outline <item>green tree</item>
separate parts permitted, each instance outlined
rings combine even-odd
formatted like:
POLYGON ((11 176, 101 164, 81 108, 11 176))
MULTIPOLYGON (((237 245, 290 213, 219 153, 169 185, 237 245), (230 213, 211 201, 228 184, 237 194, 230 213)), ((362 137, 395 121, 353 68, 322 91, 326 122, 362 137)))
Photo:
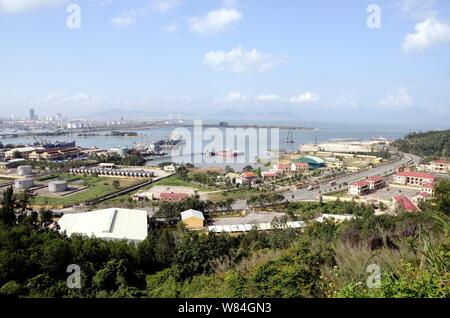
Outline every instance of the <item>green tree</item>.
POLYGON ((440 180, 436 185, 434 191, 434 199, 436 203, 437 210, 448 215, 450 215, 450 180, 440 180))
POLYGON ((1 202, 0 218, 4 225, 8 226, 12 226, 15 225, 16 221, 16 214, 15 210, 16 206, 16 196, 15 198, 13 187, 11 186, 6 189, 3 194, 1 202))

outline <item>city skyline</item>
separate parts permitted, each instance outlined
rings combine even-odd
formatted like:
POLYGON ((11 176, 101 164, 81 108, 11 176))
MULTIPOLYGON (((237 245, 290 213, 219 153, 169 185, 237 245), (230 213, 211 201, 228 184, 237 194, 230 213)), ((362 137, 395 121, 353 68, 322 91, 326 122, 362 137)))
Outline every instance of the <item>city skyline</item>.
POLYGON ((27 117, 30 107, 40 115, 63 113, 69 117, 84 116, 116 109, 126 112, 139 111, 191 114, 195 116, 227 116, 277 114, 281 118, 309 120, 386 121, 420 121, 443 124, 450 119, 449 92, 446 88, 450 83, 450 5, 442 1, 420 0, 378 1, 352 1, 344 7, 330 1, 304 2, 282 1, 275 4, 271 1, 212 1, 200 3, 186 0, 122 1, 77 1, 80 11, 80 28, 69 28, 65 20, 74 12, 66 9, 72 2, 62 0, 18 1, 0 0, 0 34, 4 48, 0 52, 1 77, 0 110, 3 116, 27 117), (370 10, 373 3, 380 8, 380 26, 371 27, 367 23, 374 11, 370 10))

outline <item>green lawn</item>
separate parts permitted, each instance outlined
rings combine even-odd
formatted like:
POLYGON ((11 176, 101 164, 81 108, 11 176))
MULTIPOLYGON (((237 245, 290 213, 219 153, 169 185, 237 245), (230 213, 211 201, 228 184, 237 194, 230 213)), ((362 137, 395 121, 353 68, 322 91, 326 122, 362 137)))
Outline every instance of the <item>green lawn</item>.
POLYGON ((177 186, 190 187, 198 190, 207 192, 208 191, 213 191, 218 189, 214 188, 187 181, 186 181, 182 179, 177 176, 174 175, 170 177, 156 182, 146 188, 148 189, 154 186, 177 186))
MULTIPOLYGON (((129 186, 141 182, 137 179, 116 179, 112 178, 90 177, 77 177, 78 181, 76 186, 87 186, 88 189, 63 197, 55 197, 39 196, 35 198, 35 204, 42 205, 69 205, 78 204, 113 192, 118 190, 113 185, 113 180, 119 180, 120 184, 119 189, 125 188, 129 186)), ((69 179, 73 176, 67 176, 70 178, 66 178, 62 175, 58 178, 65 180, 69 179)))

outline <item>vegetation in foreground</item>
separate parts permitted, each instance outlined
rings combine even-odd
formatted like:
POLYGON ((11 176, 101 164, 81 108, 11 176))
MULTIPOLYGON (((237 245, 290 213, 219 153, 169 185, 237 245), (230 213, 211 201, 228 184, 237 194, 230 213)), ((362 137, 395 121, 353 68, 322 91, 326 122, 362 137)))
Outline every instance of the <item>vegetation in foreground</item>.
MULTIPOLYGON (((29 200, 26 194, 14 194, 12 188, 6 190, 1 201, 0 220, 0 295, 15 297, 446 297, 450 297, 450 235, 448 201, 450 196, 449 181, 444 181, 437 189, 436 200, 425 206, 421 214, 401 214, 397 216, 375 216, 371 207, 352 206, 358 218, 341 224, 312 222, 302 231, 291 229, 276 229, 269 233, 252 231, 239 236, 215 235, 188 232, 181 228, 176 231, 153 229, 146 240, 136 245, 121 241, 108 241, 78 236, 67 237, 47 228, 51 222, 50 215, 44 211, 27 216, 29 200), (82 289, 67 289, 66 284, 68 264, 77 264, 81 267, 82 289), (372 264, 379 265, 381 272, 381 285, 377 288, 369 288, 366 282, 370 277, 367 268, 372 264)), ((293 211, 301 210, 306 214, 307 206, 292 206, 293 211)), ((329 209, 339 209, 341 203, 334 203, 329 209)), ((281 224, 287 220, 278 220, 276 224, 281 224)), ((311 209, 317 209, 317 205, 311 205, 311 209)))

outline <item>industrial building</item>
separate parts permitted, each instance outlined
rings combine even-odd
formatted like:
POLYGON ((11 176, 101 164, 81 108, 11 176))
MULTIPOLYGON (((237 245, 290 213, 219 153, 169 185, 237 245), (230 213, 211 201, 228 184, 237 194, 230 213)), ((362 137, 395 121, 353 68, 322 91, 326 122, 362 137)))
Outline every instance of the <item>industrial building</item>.
POLYGON ((70 173, 75 174, 80 174, 95 175, 108 177, 109 176, 119 177, 138 178, 150 178, 154 177, 154 172, 152 171, 141 169, 142 170, 136 169, 114 168, 104 168, 101 166, 93 168, 73 168, 69 170, 70 173))
POLYGON ((17 153, 21 158, 28 159, 29 159, 29 155, 35 151, 45 150, 45 148, 41 147, 21 147, 17 148, 13 148, 6 151, 5 152, 5 159, 14 159, 17 153))
POLYGON ((93 236, 101 239, 110 240, 125 240, 133 242, 141 242, 148 236, 148 219, 147 212, 143 210, 135 210, 111 208, 103 210, 82 213, 68 214, 64 214, 58 222, 60 228, 60 233, 65 232, 68 237, 74 234, 81 234, 89 237, 93 236))
POLYGON ((314 170, 315 169, 323 168, 326 165, 324 160, 318 157, 312 156, 304 156, 295 161, 298 162, 306 163, 308 164, 310 169, 314 170))
POLYGON ((38 161, 44 160, 49 161, 59 161, 71 159, 76 158, 81 154, 81 148, 71 147, 69 148, 56 148, 44 149, 36 150, 29 154, 28 159, 38 161))
POLYGON ((204 227, 205 219, 203 213, 199 211, 193 210, 191 210, 193 209, 182 212, 181 215, 182 223, 184 224, 187 229, 201 229, 204 227))
MULTIPOLYGON (((269 231, 275 228, 271 223, 260 223, 256 224, 243 224, 221 225, 214 225, 208 227, 208 232, 215 233, 243 233, 248 232, 253 230, 260 231, 269 231)), ((304 227, 305 223, 302 221, 295 221, 291 222, 286 222, 284 228, 291 228, 298 229, 304 227)))

